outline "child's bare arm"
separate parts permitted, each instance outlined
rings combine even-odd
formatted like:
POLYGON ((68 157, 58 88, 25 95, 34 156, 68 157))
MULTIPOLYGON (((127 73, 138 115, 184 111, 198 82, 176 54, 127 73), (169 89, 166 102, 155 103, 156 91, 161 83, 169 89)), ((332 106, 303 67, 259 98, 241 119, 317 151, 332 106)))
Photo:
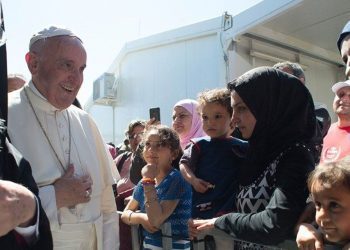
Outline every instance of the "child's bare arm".
POLYGON ((182 163, 179 166, 180 171, 182 175, 187 182, 192 185, 193 184, 191 184, 194 178, 196 178, 195 174, 192 171, 186 164, 182 163))
POLYGON ((154 187, 148 187, 147 188, 147 193, 145 196, 146 200, 145 205, 148 218, 150 224, 159 229, 164 222, 174 211, 178 204, 179 200, 171 200, 161 201, 161 202, 156 198, 156 191, 155 191, 154 187), (154 189, 154 191, 153 192, 152 188, 154 189))
POLYGON ((144 182, 142 181, 144 192, 145 204, 145 208, 149 223, 155 227, 159 228, 163 223, 174 211, 178 204, 179 200, 177 199, 168 200, 160 201, 158 198, 157 192, 155 186, 155 178, 159 172, 158 165, 148 164, 143 167, 141 173, 143 177, 143 181, 149 179, 151 183, 144 182), (154 183, 152 183, 153 179, 154 183))
POLYGON ((211 188, 213 185, 199 178, 197 178, 190 168, 190 167, 183 163, 181 163, 180 166, 180 171, 185 180, 192 185, 195 190, 200 193, 203 193, 207 191, 209 189, 207 188, 211 188))
POLYGON ((139 206, 138 207, 138 202, 132 198, 126 206, 122 214, 121 218, 124 223, 130 225, 134 225, 141 224, 145 230, 146 230, 151 233, 153 233, 159 230, 157 227, 155 227, 149 222, 147 214, 143 213, 137 212, 136 211, 139 206))

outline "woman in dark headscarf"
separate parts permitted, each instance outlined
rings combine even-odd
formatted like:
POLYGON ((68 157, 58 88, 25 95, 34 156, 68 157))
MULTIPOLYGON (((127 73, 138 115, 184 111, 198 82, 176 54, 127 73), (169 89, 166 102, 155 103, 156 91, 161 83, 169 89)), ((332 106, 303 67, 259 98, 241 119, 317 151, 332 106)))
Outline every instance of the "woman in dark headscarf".
POLYGON ((237 212, 208 220, 195 220, 190 223, 191 236, 196 236, 202 230, 215 227, 222 230, 239 239, 262 244, 275 245, 293 237, 293 229, 306 204, 308 193, 306 183, 307 177, 314 167, 313 157, 308 146, 316 131, 316 122, 312 97, 306 87, 296 78, 281 71, 266 67, 262 67, 250 71, 227 85, 231 92, 231 102, 233 109, 233 121, 242 134, 243 138, 247 139, 250 146, 247 157, 247 162, 240 171, 240 188, 236 198, 237 212))

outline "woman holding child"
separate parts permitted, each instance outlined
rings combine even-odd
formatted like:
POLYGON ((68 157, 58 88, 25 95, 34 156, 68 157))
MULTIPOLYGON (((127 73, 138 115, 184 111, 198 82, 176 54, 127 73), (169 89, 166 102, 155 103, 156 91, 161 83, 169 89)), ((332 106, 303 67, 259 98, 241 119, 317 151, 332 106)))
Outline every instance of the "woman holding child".
MULTIPOLYGON (((310 150, 306 147, 316 131, 316 122, 312 97, 307 89, 298 79, 278 70, 266 67, 261 67, 250 71, 227 85, 231 93, 231 104, 233 108, 233 115, 232 120, 243 136, 249 143, 249 148, 246 156, 247 162, 242 164, 238 181, 240 185, 236 200, 236 213, 232 213, 208 220, 194 220, 189 223, 190 236, 195 237, 201 231, 215 227, 222 230, 236 238, 260 244, 276 245, 290 238, 294 238, 293 231, 295 225, 306 204, 308 193, 306 183, 307 177, 314 167, 314 161, 310 150)), ((238 250, 244 246, 236 245, 238 250)))

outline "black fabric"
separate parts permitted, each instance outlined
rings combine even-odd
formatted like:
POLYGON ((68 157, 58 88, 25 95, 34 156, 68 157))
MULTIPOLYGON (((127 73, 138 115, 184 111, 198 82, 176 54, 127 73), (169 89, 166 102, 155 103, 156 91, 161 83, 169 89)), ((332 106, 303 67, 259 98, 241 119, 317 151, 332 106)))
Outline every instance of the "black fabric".
POLYGON ((140 181, 142 177, 141 172, 142 168, 147 164, 143 158, 142 156, 143 146, 144 145, 139 144, 137 148, 132 157, 132 162, 130 168, 130 178, 131 182, 135 185, 140 181))
POLYGON ((320 128, 322 137, 324 137, 326 136, 329 129, 331 125, 331 118, 329 114, 329 113, 326 108, 321 107, 319 108, 315 108, 315 112, 316 118, 320 128))
MULTIPOLYGON (((5 128, 7 117, 6 115, 7 111, 7 92, 5 95, 4 90, 4 85, 7 85, 7 65, 6 52, 6 48, 5 44, 1 46, 0 47, 0 119, 2 119, 0 129, 0 162, 0 166, 5 166, 5 161, 6 155, 3 149, 5 148, 5 128), (5 100, 2 99, 5 98, 5 100)), ((1 1, 0 2, 0 43, 3 35, 2 31, 4 31, 4 26, 2 6, 1 1)), ((4 175, 6 170, 1 167, 0 168, 0 179, 2 179, 4 175)))
POLYGON ((323 139, 326 135, 331 125, 331 118, 326 108, 321 107, 319 108, 315 107, 315 112, 317 124, 317 131, 315 136, 311 142, 310 147, 313 148, 314 154, 315 163, 317 166, 320 161, 323 145, 323 139))
POLYGON ((276 168, 276 185, 269 202, 262 211, 255 213, 230 213, 220 217, 215 221, 215 226, 236 238, 247 241, 261 244, 276 245, 288 239, 295 240, 294 229, 295 225, 304 209, 306 205, 306 200, 308 196, 308 192, 306 184, 307 176, 314 168, 314 163, 313 158, 309 151, 302 147, 294 147, 288 150, 280 160, 276 168))
POLYGON ((83 110, 82 106, 80 102, 77 98, 75 98, 72 104, 73 105, 82 110, 83 110))
MULTIPOLYGON (((4 120, 5 120, 5 124, 6 126, 7 116, 7 90, 8 86, 7 79, 7 61, 6 48, 6 44, 3 44, 0 48, 0 114, 0 118, 4 120)), ((0 28, 3 32, 5 30, 4 25, 3 16, 2 5, 0 0, 0 19, 1 17, 0 24, 0 28)), ((2 37, 0 35, 0 44, 1 42, 2 37)))
MULTIPOLYGON (((28 162, 22 156, 10 143, 6 141, 4 145, 5 145, 1 150, 2 164, 0 168, 2 170, 2 174, 1 179, 10 181, 21 184, 26 187, 30 190, 36 195, 38 199, 38 189, 36 184, 32 176, 31 168, 28 162)), ((39 239, 32 245, 24 248, 19 245, 15 238, 15 232, 11 231, 6 235, 0 238, 0 243, 1 249, 31 249, 40 250, 53 249, 52 239, 49 222, 47 217, 43 209, 40 205, 39 232, 39 239)), ((2 129, 1 138, 2 144, 5 139, 4 129, 2 129)))
POLYGON ((305 86, 295 77, 281 71, 268 67, 261 67, 249 71, 229 84, 238 94, 248 107, 255 117, 257 121, 252 136, 248 140, 250 145, 247 157, 249 164, 241 169, 239 181, 244 185, 250 182, 261 173, 268 163, 284 149, 296 142, 300 142, 308 146, 317 135, 316 120, 314 106, 311 94, 305 86))
POLYGON ((184 153, 180 161, 190 168, 196 177, 211 183, 215 188, 210 189, 204 193, 197 192, 192 186, 192 218, 198 218, 207 219, 215 217, 234 211, 235 203, 235 197, 238 186, 238 179, 237 179, 239 167, 242 163, 242 152, 245 152, 248 145, 247 142, 232 137, 228 138, 219 138, 202 137, 191 139, 191 143, 185 147, 184 153), (235 152, 241 152, 238 154, 235 152))
MULTIPOLYGON (((6 180, 21 184, 33 192, 37 197, 39 201, 40 216, 39 219, 39 239, 31 245, 23 246, 17 241, 15 232, 11 231, 7 234, 1 237, 0 238, 0 248, 3 249, 20 250, 24 249, 43 250, 48 250, 53 249, 53 245, 49 222, 47 217, 40 203, 40 199, 38 197, 38 188, 33 178, 30 165, 22 156, 6 139, 7 132, 6 131, 7 109, 7 71, 6 48, 6 44, 0 46, 0 123, 0 180, 6 180)), ((0 18, 1 16, 0 25, 2 30, 4 30, 3 14, 1 0, 0 1, 0 18)))
POLYGON ((6 128, 4 124, 4 120, 0 119, 0 180, 5 179, 3 178, 9 175, 8 171, 9 171, 7 167, 6 168, 7 160, 7 156, 6 133, 6 128))

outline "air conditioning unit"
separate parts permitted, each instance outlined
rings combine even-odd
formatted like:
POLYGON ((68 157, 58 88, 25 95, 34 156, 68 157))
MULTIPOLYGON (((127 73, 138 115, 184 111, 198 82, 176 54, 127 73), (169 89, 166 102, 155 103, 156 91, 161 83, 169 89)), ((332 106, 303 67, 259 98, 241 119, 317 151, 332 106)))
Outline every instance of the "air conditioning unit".
POLYGON ((93 82, 93 99, 94 103, 105 105, 114 105, 116 101, 117 95, 117 79, 113 73, 103 73, 98 79, 93 82))

